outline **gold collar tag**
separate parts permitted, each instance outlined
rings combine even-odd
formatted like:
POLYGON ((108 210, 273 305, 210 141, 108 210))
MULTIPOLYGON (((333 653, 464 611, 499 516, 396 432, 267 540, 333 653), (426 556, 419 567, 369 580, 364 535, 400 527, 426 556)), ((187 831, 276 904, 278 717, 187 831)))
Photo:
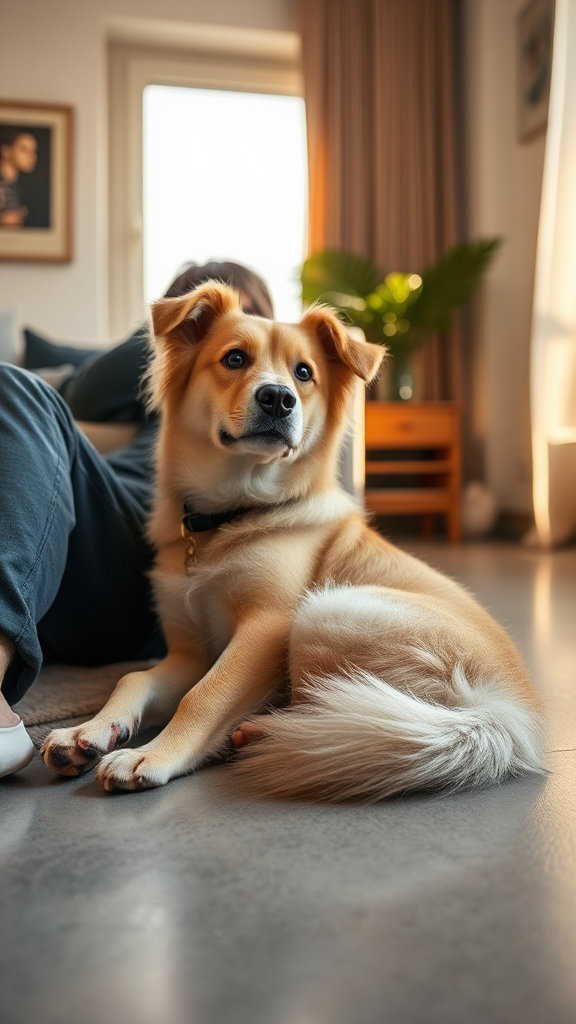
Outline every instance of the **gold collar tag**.
POLYGON ((187 548, 184 560, 185 574, 190 575, 193 573, 196 560, 195 552, 196 546, 193 535, 186 529, 185 522, 185 517, 183 517, 181 524, 181 535, 183 539, 187 541, 187 548))

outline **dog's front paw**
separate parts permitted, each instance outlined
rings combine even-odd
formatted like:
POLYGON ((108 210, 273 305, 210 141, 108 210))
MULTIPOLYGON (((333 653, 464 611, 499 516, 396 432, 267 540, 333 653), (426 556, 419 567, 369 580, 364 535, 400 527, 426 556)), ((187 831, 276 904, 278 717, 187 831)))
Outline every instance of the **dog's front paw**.
POLYGON ((48 767, 58 774, 69 776, 78 776, 89 770, 107 752, 115 749, 117 745, 127 742, 130 737, 129 727, 120 723, 101 725, 95 720, 76 727, 53 730, 46 739, 41 749, 40 753, 48 767))
POLYGON ((135 791, 152 788, 164 785, 175 773, 166 766, 165 759, 152 751, 148 751, 144 748, 116 751, 105 756, 99 764, 96 775, 97 779, 107 791, 124 790, 135 791))

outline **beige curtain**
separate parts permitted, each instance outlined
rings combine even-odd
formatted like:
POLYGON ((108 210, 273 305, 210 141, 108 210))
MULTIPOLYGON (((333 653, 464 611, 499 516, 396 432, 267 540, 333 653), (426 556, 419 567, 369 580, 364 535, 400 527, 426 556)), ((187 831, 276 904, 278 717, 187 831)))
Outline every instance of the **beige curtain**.
MULTIPOLYGON (((454 139, 452 0, 297 0, 300 20, 308 126, 310 188, 310 252, 327 247, 347 249, 374 258, 385 270, 418 271, 444 253, 456 241, 456 203, 454 139)), ((457 332, 448 339, 431 338, 419 355, 423 398, 459 398, 461 371, 457 332)))

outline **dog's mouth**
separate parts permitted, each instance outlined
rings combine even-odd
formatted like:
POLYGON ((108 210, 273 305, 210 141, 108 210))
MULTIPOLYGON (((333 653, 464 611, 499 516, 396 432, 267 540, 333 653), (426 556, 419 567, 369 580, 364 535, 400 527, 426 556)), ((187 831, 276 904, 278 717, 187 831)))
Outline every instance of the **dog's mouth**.
POLYGON ((294 447, 293 442, 281 431, 274 429, 258 431, 254 431, 235 437, 222 428, 219 435, 221 443, 227 447, 231 447, 239 443, 246 442, 251 442, 262 443, 265 447, 281 445, 290 448, 294 447))

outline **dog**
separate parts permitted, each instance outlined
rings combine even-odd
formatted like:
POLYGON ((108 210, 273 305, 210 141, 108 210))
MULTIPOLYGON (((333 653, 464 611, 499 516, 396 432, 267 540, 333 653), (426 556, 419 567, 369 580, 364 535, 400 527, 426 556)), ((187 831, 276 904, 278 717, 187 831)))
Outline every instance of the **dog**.
POLYGON ((507 634, 464 588, 391 544, 371 528, 355 501, 338 485, 337 466, 352 394, 359 378, 368 383, 377 375, 384 353, 380 346, 349 336, 332 310, 312 306, 295 326, 243 314, 235 291, 211 281, 185 296, 158 300, 151 309, 155 349, 149 380, 152 405, 162 413, 157 455, 157 495, 148 533, 157 553, 152 575, 157 607, 170 653, 158 665, 122 677, 105 707, 86 725, 53 731, 41 751, 48 766, 65 775, 78 775, 98 761, 97 778, 106 790, 138 790, 159 786, 232 749, 232 765, 253 788, 264 795, 330 801, 374 801, 411 791, 459 789, 496 783, 511 775, 540 770, 543 748, 543 708, 520 656, 507 634), (153 723, 164 727, 153 740, 138 748, 122 747, 138 730, 153 723))

